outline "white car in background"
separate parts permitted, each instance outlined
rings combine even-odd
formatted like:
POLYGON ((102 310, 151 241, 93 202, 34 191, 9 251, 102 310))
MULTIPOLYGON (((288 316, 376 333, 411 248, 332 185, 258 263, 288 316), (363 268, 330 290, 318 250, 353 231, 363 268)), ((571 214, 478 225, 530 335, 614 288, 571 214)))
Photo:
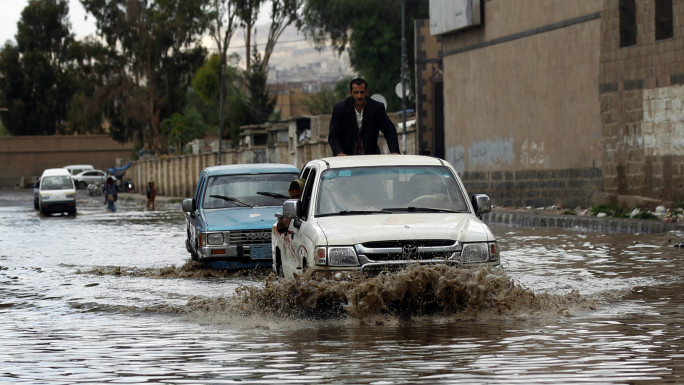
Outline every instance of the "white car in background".
POLYGON ((107 173, 101 170, 87 170, 73 176, 74 181, 77 188, 84 189, 90 184, 104 184, 107 179, 107 173))
POLYGON ((72 177, 66 169, 62 168, 45 169, 38 183, 38 208, 42 214, 65 213, 72 215, 76 215, 76 191, 72 177))
POLYGON ((77 165, 69 165, 62 167, 64 168, 72 175, 76 175, 84 171, 89 170, 94 170, 94 167, 91 165, 84 164, 81 164, 77 165))
POLYGON ((290 278, 308 271, 318 274, 349 272, 374 273, 402 268, 411 263, 428 264, 448 264, 460 267, 500 266, 500 253, 496 238, 479 216, 492 210, 488 195, 478 194, 469 198, 456 170, 446 161, 433 157, 404 155, 369 155, 325 158, 311 161, 303 168, 300 178, 307 180, 300 200, 286 200, 283 206, 283 216, 290 219, 288 231, 281 234, 274 225, 272 232, 272 247, 273 269, 277 275, 290 278))

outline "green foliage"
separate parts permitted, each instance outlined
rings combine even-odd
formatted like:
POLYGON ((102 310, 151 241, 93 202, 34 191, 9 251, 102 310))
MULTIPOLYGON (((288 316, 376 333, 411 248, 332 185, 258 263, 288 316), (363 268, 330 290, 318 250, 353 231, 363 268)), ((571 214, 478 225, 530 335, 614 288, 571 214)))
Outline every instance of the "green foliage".
POLYGON ((610 203, 608 204, 602 204, 592 207, 590 211, 592 215, 596 215, 600 213, 604 213, 608 215, 608 216, 622 218, 629 217, 629 215, 619 206, 616 204, 610 203))
POLYGON ((4 126, 12 135, 49 135, 67 131, 66 118, 70 102, 75 89, 75 82, 69 68, 71 61, 69 54, 69 47, 73 42, 73 35, 69 32, 68 5, 67 0, 31 0, 22 12, 20 20, 17 24, 16 45, 6 43, 0 54, 0 106, 9 109, 0 115, 4 126))
POLYGON ((577 215, 577 212, 573 210, 567 209, 563 211, 563 215, 577 215))
POLYGON ((183 114, 179 113, 172 114, 171 117, 166 119, 161 122, 161 130, 166 138, 165 146, 168 153, 174 150, 178 154, 183 152, 183 145, 197 138, 203 138, 208 129, 200 112, 192 108, 186 108, 183 114))
MULTIPOLYGON (((389 111, 401 109, 401 100, 395 97, 394 87, 401 79, 401 2, 397 0, 392 1, 382 0, 369 0, 362 2, 352 2, 345 0, 306 0, 300 26, 314 41, 320 47, 329 44, 340 53, 348 50, 352 67, 368 81, 370 94, 381 93, 387 98, 389 111)), ((428 2, 423 0, 406 0, 405 5, 406 24, 405 28, 407 63, 413 63, 414 51, 413 37, 414 33, 414 20, 429 18, 428 2)), ((414 70, 413 66, 408 65, 409 85, 414 70)))
POLYGON ((336 96, 341 100, 349 96, 349 85, 353 78, 349 77, 350 78, 345 78, 338 81, 337 82, 334 89, 335 91, 336 96))
POLYGON ((200 98, 207 104, 215 104, 218 100, 220 92, 220 63, 221 59, 219 55, 212 55, 203 66, 198 69, 192 81, 192 87, 200 98))
POLYGON ((307 95, 302 101, 304 111, 312 115, 327 114, 331 113, 334 104, 342 100, 348 96, 348 86, 350 79, 344 79, 337 82, 335 88, 333 89, 323 86, 319 92, 307 95))
POLYGON ((601 204, 593 207, 589 210, 593 215, 597 215, 599 213, 604 213, 611 217, 620 218, 625 218, 646 219, 648 220, 653 219, 659 219, 657 216, 650 212, 646 209, 638 207, 634 207, 630 209, 626 209, 614 203, 608 204, 601 204), (634 215, 632 217, 631 213, 635 210, 639 211, 634 215))
POLYGON ((0 124, 0 136, 9 136, 10 134, 9 132, 2 123, 1 121, 0 124))
POLYGON ((333 89, 329 87, 322 87, 319 92, 306 95, 302 100, 303 110, 312 115, 329 114, 331 113, 333 105, 340 100, 333 89))
POLYGON ((262 57, 254 47, 252 58, 253 64, 245 76, 245 83, 248 91, 247 100, 247 108, 249 106, 250 124, 258 124, 266 122, 271 114, 274 110, 277 101, 275 96, 271 95, 267 86, 268 68, 262 65, 263 61, 262 57))
POLYGON ((654 214, 650 212, 646 211, 639 211, 637 214, 632 217, 633 218, 637 219, 652 220, 658 220, 659 218, 654 214))
POLYGON ((207 16, 204 11, 205 0, 157 0, 153 2, 142 0, 80 0, 86 10, 95 18, 99 33, 108 48, 108 61, 103 64, 101 76, 107 81, 97 87, 95 94, 101 97, 100 102, 108 105, 102 111, 113 138, 123 141, 135 138, 145 143, 147 148, 159 151, 165 139, 160 136, 160 122, 183 109, 193 73, 204 63, 206 53, 199 43, 199 37, 207 25, 207 16))

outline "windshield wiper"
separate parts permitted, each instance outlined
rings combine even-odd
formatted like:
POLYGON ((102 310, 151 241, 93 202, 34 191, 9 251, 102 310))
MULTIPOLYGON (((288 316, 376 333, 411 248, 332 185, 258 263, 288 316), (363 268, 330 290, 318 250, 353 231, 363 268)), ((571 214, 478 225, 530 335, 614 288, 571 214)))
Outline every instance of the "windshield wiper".
POLYGON ((239 204, 245 207, 249 207, 252 208, 253 206, 244 202, 241 201, 235 198, 230 197, 221 195, 209 195, 211 196, 209 197, 222 199, 230 202, 239 204))
POLYGON ((327 213, 318 215, 319 217, 339 215, 356 215, 379 214, 389 214, 392 212, 385 210, 387 209, 384 209, 380 210, 342 210, 338 212, 331 213, 327 213))
POLYGON ((279 199, 285 200, 290 199, 290 197, 279 193, 269 192, 257 192, 257 194, 274 198, 279 199))
POLYGON ((406 212, 433 212, 454 213, 463 212, 450 209, 433 208, 409 206, 409 207, 385 208, 381 209, 385 212, 393 212, 397 211, 406 212))

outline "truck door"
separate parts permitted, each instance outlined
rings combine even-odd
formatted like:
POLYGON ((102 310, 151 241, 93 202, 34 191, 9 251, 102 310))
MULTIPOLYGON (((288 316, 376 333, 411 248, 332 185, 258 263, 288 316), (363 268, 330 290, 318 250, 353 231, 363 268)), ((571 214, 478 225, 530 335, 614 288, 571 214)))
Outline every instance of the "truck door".
POLYGON ((311 237, 313 213, 313 192, 317 177, 317 171, 313 166, 308 170, 303 171, 302 175, 306 175, 306 182, 301 196, 300 211, 297 218, 291 221, 289 228, 290 233, 289 246, 283 254, 290 254, 283 257, 284 270, 286 265, 290 265, 294 269, 294 273, 299 274, 303 273, 313 262, 313 245, 311 237), (286 263, 285 259, 289 260, 286 263))

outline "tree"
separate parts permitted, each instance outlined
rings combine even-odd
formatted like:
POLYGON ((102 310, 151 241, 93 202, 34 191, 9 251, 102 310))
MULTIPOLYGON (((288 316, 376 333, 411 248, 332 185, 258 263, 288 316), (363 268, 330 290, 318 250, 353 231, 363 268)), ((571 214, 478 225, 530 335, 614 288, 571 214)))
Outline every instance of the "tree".
POLYGON ((189 142, 196 138, 200 138, 204 136, 208 128, 205 124, 202 116, 200 112, 193 108, 187 108, 181 113, 173 113, 171 117, 166 119, 161 122, 161 129, 166 139, 165 147, 169 150, 175 150, 176 153, 182 153, 184 144, 189 142))
POLYGON ((121 67, 125 63, 110 54, 114 53, 98 41, 90 38, 83 41, 74 41, 69 48, 69 56, 73 62, 69 69, 75 82, 75 92, 70 103, 68 114, 68 124, 70 132, 83 134, 90 133, 105 133, 103 125, 103 108, 109 104, 106 96, 100 94, 105 83, 102 74, 106 74, 117 68, 121 67))
MULTIPOLYGON (((329 44, 340 53, 348 50, 351 64, 369 83, 369 90, 373 93, 377 92, 386 96, 393 95, 395 86, 401 79, 401 5, 399 0, 390 1, 384 0, 369 0, 362 2, 351 2, 344 0, 306 0, 302 14, 300 28, 319 48, 329 44)), ((423 0, 406 0, 406 28, 408 64, 413 62, 413 31, 414 19, 429 18, 428 2, 423 0)), ((388 109, 395 110, 401 108, 399 99, 388 97, 388 109)), ((414 70, 409 64, 410 73, 414 70)))
POLYGON ((68 49, 73 40, 68 19, 68 4, 66 0, 31 0, 22 12, 21 20, 17 23, 16 46, 6 43, 0 54, 0 106, 7 108, 0 116, 9 132, 14 135, 49 135, 59 132, 64 132, 66 128, 66 117, 74 87, 73 80, 67 68, 69 62, 68 49))
MULTIPOLYGON (((268 35, 266 45, 258 63, 262 68, 258 69, 257 72, 268 72, 269 61, 276 44, 285 29, 292 24, 298 25, 300 23, 298 13, 305 0, 271 0, 271 9, 270 13, 271 23, 269 27, 268 35)), ((251 67, 246 68, 249 71, 251 67)))
POLYGON ((267 86, 268 68, 264 64, 263 59, 255 46, 252 57, 253 63, 252 67, 248 70, 245 76, 246 83, 246 87, 248 91, 247 102, 249 109, 250 123, 255 124, 260 124, 266 122, 270 117, 274 110, 277 101, 275 96, 271 95, 267 86))
POLYGON ((344 79, 337 82, 334 89, 326 86, 322 87, 319 92, 307 95, 303 100, 304 110, 310 114, 315 115, 324 114, 328 114, 332 111, 334 104, 348 96, 348 85, 351 79, 344 79))
POLYGON ((246 69, 249 70, 251 66, 251 57, 250 52, 251 46, 252 31, 258 17, 261 4, 266 0, 232 0, 236 3, 236 7, 238 11, 238 17, 241 25, 245 32, 245 47, 246 69))
POLYGON ((160 125, 162 120, 183 109, 188 88, 195 70, 203 63, 206 53, 199 43, 199 37, 207 25, 206 0, 186 0, 182 1, 168 0, 81 0, 86 10, 94 16, 99 33, 111 51, 110 60, 119 63, 121 67, 105 66, 109 72, 103 75, 107 80, 95 93, 102 97, 107 97, 108 105, 104 112, 114 138, 120 141, 129 140, 135 136, 157 153, 161 150, 160 125))
MULTIPOLYGON (((237 144, 239 137, 239 126, 252 123, 249 115, 246 111, 247 102, 243 90, 245 82, 244 73, 236 66, 240 59, 236 53, 228 57, 227 65, 224 69, 224 76, 226 88, 224 102, 228 119, 222 123, 225 125, 224 136, 230 138, 233 144, 237 144)), ((212 55, 196 73, 192 83, 193 89, 205 105, 217 111, 217 106, 220 101, 220 85, 221 59, 219 55, 212 55)), ((221 124, 215 116, 217 124, 221 124)))

